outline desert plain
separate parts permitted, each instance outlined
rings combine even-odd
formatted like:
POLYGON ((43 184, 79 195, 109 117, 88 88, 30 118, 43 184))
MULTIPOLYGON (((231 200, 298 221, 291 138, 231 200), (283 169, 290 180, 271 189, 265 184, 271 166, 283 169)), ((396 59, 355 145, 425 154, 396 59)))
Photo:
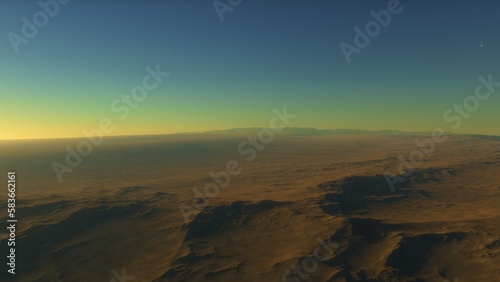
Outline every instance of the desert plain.
MULTIPOLYGON (((410 169, 402 165, 415 150, 422 150, 415 143, 431 137, 426 133, 327 131, 304 129, 286 129, 258 146, 240 145, 258 134, 258 128, 198 134, 181 134, 150 136, 108 137, 59 181, 51 165, 55 161, 63 163, 66 156, 65 146, 74 146, 80 139, 63 139, 0 141, 0 171, 15 170, 17 175, 17 273, 15 281, 374 281, 500 281, 500 137, 476 135, 447 135, 445 141, 427 147, 427 154, 410 169), (389 181, 401 177, 393 187, 389 181)), ((7 221, 6 205, 0 206, 0 221, 7 221)), ((1 244, 2 261, 5 268, 6 244, 1 244)), ((2 242, 8 238, 2 231, 2 242)))

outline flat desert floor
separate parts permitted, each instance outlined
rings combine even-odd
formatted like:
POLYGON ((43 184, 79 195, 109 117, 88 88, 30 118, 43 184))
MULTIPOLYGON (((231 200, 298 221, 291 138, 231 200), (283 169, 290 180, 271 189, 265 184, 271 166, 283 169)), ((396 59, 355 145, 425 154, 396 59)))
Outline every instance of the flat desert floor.
MULTIPOLYGON (((414 140, 425 140, 430 135, 390 134, 301 134, 295 131, 276 134, 271 142, 253 147, 248 143, 248 136, 258 132, 219 133, 134 137, 107 137, 70 173, 64 173, 64 181, 59 182, 51 166, 54 161, 65 163, 66 146, 76 147, 77 139, 14 141, 0 141, 0 170, 5 184, 7 171, 13 169, 17 172, 17 281, 364 281, 500 281, 500 137, 451 135, 444 142, 427 147, 427 154, 409 170, 406 162, 418 148, 414 140), (400 180, 393 188, 387 183, 387 171, 400 180)), ((1 257, 5 268, 7 234, 2 231, 1 257)), ((0 221, 6 222, 7 204, 0 206, 0 221)), ((6 193, 2 193, 2 202, 6 202, 6 193)))

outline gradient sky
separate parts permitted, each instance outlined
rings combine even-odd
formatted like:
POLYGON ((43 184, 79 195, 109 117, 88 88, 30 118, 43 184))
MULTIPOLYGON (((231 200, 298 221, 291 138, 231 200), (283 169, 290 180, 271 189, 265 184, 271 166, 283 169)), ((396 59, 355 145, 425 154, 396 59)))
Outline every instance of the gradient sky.
MULTIPOLYGON (((287 106, 289 112, 299 116, 289 126, 322 128, 395 129, 407 131, 429 131, 437 127, 452 131, 451 124, 443 121, 442 115, 449 108, 475 92, 478 76, 491 74, 500 82, 500 16, 500 1, 400 1, 403 8, 368 46, 348 64, 339 48, 342 41, 353 44, 354 26, 364 27, 372 18, 369 11, 386 9, 388 1, 245 1, 226 14, 222 23, 210 1, 94 1, 72 0, 61 9, 16 55, 6 35, 11 32, 21 35, 22 17, 32 18, 34 13, 41 9, 37 2, 8 0, 0 2, 0 97, 1 139, 80 137, 83 129, 95 129, 102 118, 110 117, 116 126, 113 135, 157 134, 248 127, 265 127, 272 116, 272 108, 287 106), (171 74, 123 121, 109 108, 112 102, 142 82, 146 66, 157 65, 171 74)), ((456 132, 500 135, 499 116, 500 88, 474 112, 456 132)))

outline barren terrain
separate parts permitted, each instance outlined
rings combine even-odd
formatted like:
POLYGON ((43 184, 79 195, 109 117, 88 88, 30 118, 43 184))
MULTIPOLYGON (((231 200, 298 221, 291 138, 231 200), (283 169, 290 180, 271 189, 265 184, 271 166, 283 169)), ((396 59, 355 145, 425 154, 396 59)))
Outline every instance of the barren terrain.
MULTIPOLYGON (((59 182, 51 167, 53 161, 64 161, 66 147, 79 141, 68 139, 0 142, 0 171, 16 170, 18 179, 17 199, 18 235, 18 281, 117 281, 113 273, 125 272, 134 281, 453 281, 498 281, 500 277, 500 137, 453 135, 441 143, 393 191, 386 182, 386 171, 397 175, 402 156, 406 159, 417 147, 415 140, 429 138, 427 134, 368 134, 314 133, 289 130, 279 134, 250 160, 238 152, 238 146, 256 131, 239 132, 136 137, 107 137, 73 172, 64 174, 64 182, 59 182), (229 161, 237 161, 242 172, 231 176, 227 186, 210 195, 198 194, 193 188, 203 193, 203 187, 214 182, 210 174, 224 171, 229 161), (190 215, 186 223, 179 205, 202 208, 190 215)), ((6 206, 0 206, 0 220, 6 221, 6 206)), ((7 252, 6 245, 2 244, 2 254, 7 252)))

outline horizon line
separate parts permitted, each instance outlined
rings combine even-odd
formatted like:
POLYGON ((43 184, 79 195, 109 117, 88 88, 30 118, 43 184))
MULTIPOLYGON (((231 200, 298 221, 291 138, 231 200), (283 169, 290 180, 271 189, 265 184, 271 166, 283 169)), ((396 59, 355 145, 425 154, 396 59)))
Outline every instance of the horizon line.
MULTIPOLYGON (((170 133, 160 133, 134 134, 112 135, 103 135, 103 138, 115 137, 119 138, 120 137, 163 136, 189 134, 221 133, 233 130, 258 129, 265 129, 265 127, 243 127, 239 128, 237 127, 235 128, 231 128, 215 130, 199 131, 176 132, 170 133)), ((405 131, 397 129, 390 129, 374 130, 354 128, 321 128, 323 129, 312 127, 280 127, 286 129, 305 129, 323 131, 345 130, 356 131, 363 131, 376 133, 379 132, 391 131, 395 133, 418 134, 432 133, 433 130, 423 131, 405 131)), ((73 137, 50 137, 28 138, 20 138, 4 139, 0 139, 0 142, 5 141, 31 141, 42 140, 79 139, 85 139, 89 137, 83 136, 75 136, 73 137)), ((493 136, 500 137, 500 135, 479 133, 459 133, 444 131, 446 134, 461 135, 493 136)))

